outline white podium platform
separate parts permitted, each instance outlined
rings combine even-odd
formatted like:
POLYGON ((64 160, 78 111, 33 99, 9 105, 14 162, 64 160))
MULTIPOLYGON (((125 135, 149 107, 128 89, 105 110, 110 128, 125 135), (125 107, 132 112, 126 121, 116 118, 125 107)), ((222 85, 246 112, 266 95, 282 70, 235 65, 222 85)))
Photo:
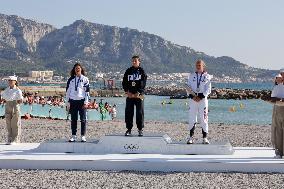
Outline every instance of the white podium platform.
POLYGON ((69 143, 61 141, 51 141, 43 143, 24 143, 16 145, 10 145, 0 144, 0 169, 44 169, 67 170, 85 170, 118 171, 128 170, 143 171, 182 172, 255 172, 259 173, 262 172, 284 173, 284 159, 274 159, 274 152, 272 148, 252 147, 237 147, 230 149, 231 145, 227 143, 205 145, 199 144, 189 145, 173 143, 167 135, 161 136, 155 135, 143 137, 127 137, 114 135, 110 135, 101 138, 101 140, 88 143, 69 143), (209 154, 209 148, 217 149, 224 154, 209 154), (203 152, 198 155, 185 155, 188 154, 197 154, 203 152), (207 155, 202 151, 206 151, 207 155))
POLYGON ((41 143, 37 149, 35 149, 36 152, 55 153, 73 153, 96 154, 135 154, 133 153, 142 154, 162 154, 185 155, 224 155, 233 154, 234 151, 233 148, 229 142, 221 142, 213 143, 208 145, 200 144, 189 145, 185 143, 174 143, 168 135, 157 135, 148 135, 141 137, 136 136, 126 137, 123 135, 108 135, 104 136, 99 140, 93 140, 93 142, 83 143, 78 142, 74 143, 69 143, 63 140, 58 140, 41 143))

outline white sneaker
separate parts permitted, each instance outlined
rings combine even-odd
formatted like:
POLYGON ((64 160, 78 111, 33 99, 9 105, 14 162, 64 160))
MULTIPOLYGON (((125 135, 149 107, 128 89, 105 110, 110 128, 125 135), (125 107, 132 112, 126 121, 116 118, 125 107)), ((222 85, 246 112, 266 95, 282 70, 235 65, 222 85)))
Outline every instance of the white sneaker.
POLYGON ((9 144, 11 145, 17 145, 18 143, 14 141, 9 144))
POLYGON ((193 137, 189 137, 188 142, 187 140, 187 144, 193 144, 193 137))
POLYGON ((81 142, 86 142, 86 137, 84 136, 81 137, 81 142))
POLYGON ((203 138, 203 144, 210 144, 209 140, 207 138, 203 138))
POLYGON ((72 135, 72 136, 69 140, 69 142, 76 142, 77 138, 77 136, 76 135, 72 135))

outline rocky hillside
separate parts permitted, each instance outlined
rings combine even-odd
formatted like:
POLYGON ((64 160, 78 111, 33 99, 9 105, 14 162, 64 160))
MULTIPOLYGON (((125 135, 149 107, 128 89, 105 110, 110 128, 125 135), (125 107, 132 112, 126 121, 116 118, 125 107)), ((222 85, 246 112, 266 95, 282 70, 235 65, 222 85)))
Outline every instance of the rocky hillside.
POLYGON ((193 69, 194 62, 199 58, 204 59, 208 66, 208 71, 218 77, 225 75, 240 78, 245 81, 250 77, 272 78, 273 71, 258 69, 250 67, 237 61, 230 57, 213 57, 201 52, 198 52, 189 47, 179 46, 156 35, 151 34, 133 29, 116 27, 93 23, 82 20, 76 21, 70 25, 59 29, 47 24, 38 23, 34 21, 21 18, 17 16, 9 16, 0 14, 0 64, 2 68, 0 70, 1 75, 8 72, 15 71, 20 74, 24 74, 26 69, 51 69, 61 74, 67 74, 75 61, 80 61, 87 67, 90 73, 94 73, 100 71, 105 72, 114 71, 112 72, 122 71, 130 65, 130 57, 134 54, 139 54, 142 58, 144 68, 149 72, 155 72, 160 73, 169 72, 188 72, 193 69))
POLYGON ((37 52, 38 43, 42 38, 43 36, 56 29, 52 26, 47 24, 38 23, 34 21, 26 19, 13 15, 11 16, 0 14, 0 75, 4 75, 11 72, 22 73, 26 73, 26 70, 33 69, 39 69, 44 67, 39 64, 40 61, 33 55, 37 52))

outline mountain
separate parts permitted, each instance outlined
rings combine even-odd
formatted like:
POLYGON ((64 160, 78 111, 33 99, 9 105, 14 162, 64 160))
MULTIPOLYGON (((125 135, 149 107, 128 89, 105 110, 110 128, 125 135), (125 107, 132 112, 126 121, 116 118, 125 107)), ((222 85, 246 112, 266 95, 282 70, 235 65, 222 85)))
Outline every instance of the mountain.
POLYGON ((253 68, 246 65, 230 57, 225 56, 221 57, 215 57, 207 55, 202 52, 198 52, 191 48, 175 44, 156 35, 151 34, 133 29, 116 27, 93 23, 82 20, 78 20, 68 26, 58 29, 50 25, 36 22, 31 20, 21 18, 17 16, 9 16, 0 14, 0 66, 1 64, 0 74, 6 74, 15 71, 20 74, 25 74, 26 70, 37 69, 50 69, 54 70, 59 74, 67 75, 73 64, 77 61, 82 62, 87 69, 89 74, 100 71, 105 72, 121 72, 130 66, 130 59, 132 55, 139 54, 142 59, 142 64, 148 73, 158 73, 189 72, 193 69, 195 61, 200 58, 205 60, 208 69, 210 73, 218 77, 228 76, 233 77, 240 78, 244 81, 251 77, 260 78, 271 78, 275 71, 253 68))
POLYGON ((13 72, 25 74, 29 69, 40 69, 45 68, 39 64, 39 60, 33 56, 37 52, 38 43, 44 35, 56 29, 52 26, 47 24, 38 23, 34 21, 26 19, 13 15, 11 16, 0 14, 0 74, 3 75, 9 74, 13 72))

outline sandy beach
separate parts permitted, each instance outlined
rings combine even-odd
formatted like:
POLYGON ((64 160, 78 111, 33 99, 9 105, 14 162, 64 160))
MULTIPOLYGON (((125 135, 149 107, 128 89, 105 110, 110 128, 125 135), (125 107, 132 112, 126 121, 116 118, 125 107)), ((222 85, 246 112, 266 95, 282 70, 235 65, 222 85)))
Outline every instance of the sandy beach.
MULTIPOLYGON (((149 172, 112 172, 90 171, 34 170, 0 170, 0 188, 100 188, 187 188, 191 187, 204 188, 282 188, 284 181, 284 174, 253 174, 231 173, 171 173, 149 172)), ((230 140, 233 146, 271 146, 270 141, 270 125, 227 125, 215 124, 210 126, 210 133, 209 138, 211 141, 218 140, 230 140)), ((68 138, 70 133, 69 122, 58 120, 32 119, 32 120, 22 120, 22 142, 41 142, 50 139, 61 138, 68 138)), ((144 129, 145 133, 168 133, 174 140, 181 141, 185 141, 188 133, 186 123, 172 123, 164 122, 146 121, 144 129)), ((91 121, 88 124, 87 134, 88 138, 98 138, 103 135, 113 133, 124 133, 125 130, 123 121, 119 120, 113 121, 95 122, 91 121)), ((0 131, 1 129, 0 142, 2 143, 6 141, 6 137, 5 120, 0 120, 0 131)), ((201 130, 199 127, 196 132, 196 139, 200 140, 201 136, 201 130)))

